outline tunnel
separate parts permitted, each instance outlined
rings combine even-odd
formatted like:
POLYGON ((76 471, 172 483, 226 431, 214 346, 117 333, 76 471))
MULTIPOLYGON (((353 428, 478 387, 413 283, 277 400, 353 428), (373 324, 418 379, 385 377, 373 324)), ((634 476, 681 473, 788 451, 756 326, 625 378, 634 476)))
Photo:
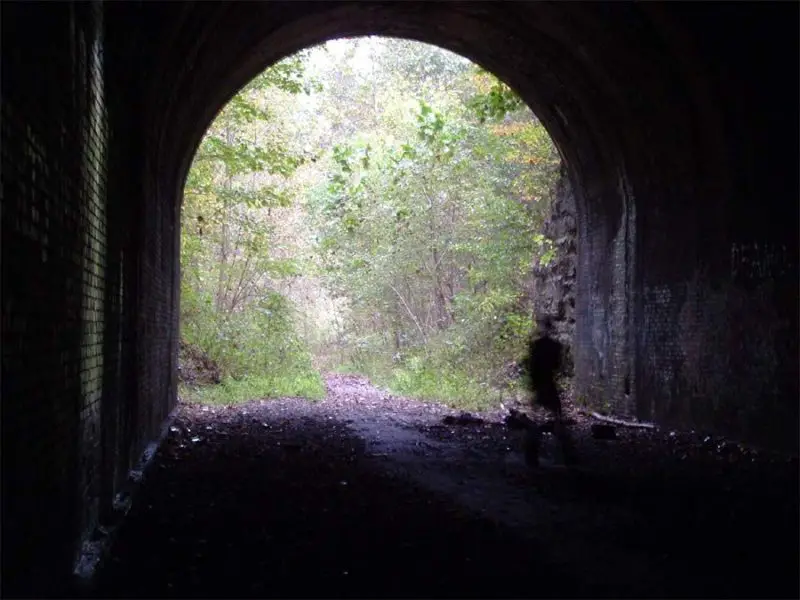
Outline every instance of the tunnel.
POLYGON ((517 91, 546 126, 563 157, 577 202, 578 250, 575 357, 576 391, 590 403, 607 403, 616 416, 651 421, 661 426, 709 431, 770 447, 796 449, 798 441, 798 11, 797 3, 349 2, 3 2, 2 13, 2 459, 3 585, 7 594, 50 593, 70 579, 81 545, 99 526, 114 521, 131 472, 156 447, 176 402, 178 329, 180 212, 183 186, 195 150, 216 113, 252 76, 294 52, 336 37, 382 35, 417 40, 449 49, 485 67, 517 91))

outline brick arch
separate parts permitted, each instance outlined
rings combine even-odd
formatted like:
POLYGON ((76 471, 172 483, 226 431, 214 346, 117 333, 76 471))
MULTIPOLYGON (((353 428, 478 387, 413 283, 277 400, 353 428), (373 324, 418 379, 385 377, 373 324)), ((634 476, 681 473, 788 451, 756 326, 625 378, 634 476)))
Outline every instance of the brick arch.
MULTIPOLYGON (((623 6, 613 9, 565 4, 483 4, 325 3, 282 7, 278 16, 267 2, 197 6, 169 34, 175 58, 191 57, 191 68, 168 61, 162 64, 161 82, 148 104, 161 106, 154 123, 159 141, 158 159, 168 204, 178 199, 193 153, 211 120, 232 95, 265 67, 298 50, 337 37, 380 34, 424 41, 452 50, 484 66, 516 89, 547 127, 566 162, 577 202, 579 234, 579 282, 575 347, 579 393, 594 401, 611 402, 621 414, 650 418, 653 412, 649 403, 636 403, 636 369, 634 336, 637 239, 636 204, 649 197, 655 187, 661 199, 675 192, 675 182, 684 180, 702 146, 720 145, 708 97, 694 92, 693 83, 681 69, 663 37, 668 26, 677 27, 665 16, 623 6), (659 144, 648 143, 647 138, 664 140, 659 144)), ((721 189, 730 184, 717 172, 714 183, 721 189)), ((698 178, 692 185, 710 185, 698 178)))

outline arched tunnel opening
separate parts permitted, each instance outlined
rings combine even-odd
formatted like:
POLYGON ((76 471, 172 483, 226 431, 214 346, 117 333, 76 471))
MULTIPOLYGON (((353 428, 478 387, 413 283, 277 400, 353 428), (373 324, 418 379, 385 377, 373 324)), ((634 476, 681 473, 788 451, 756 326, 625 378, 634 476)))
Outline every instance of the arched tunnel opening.
POLYGON ((334 371, 359 373, 396 393, 430 399, 466 409, 491 408, 504 399, 519 403, 524 392, 520 364, 537 320, 549 315, 563 348, 564 388, 569 388, 575 300, 576 214, 563 163, 545 128, 514 91, 470 61, 434 46, 396 38, 367 37, 335 40, 279 61, 245 86, 215 118, 195 153, 183 192, 182 218, 179 398, 232 402, 262 397, 301 396, 315 398, 324 394, 322 375, 334 371))
MULTIPOLYGON (((77 573, 112 572, 94 593, 118 595, 228 594, 244 595, 349 593, 608 595, 797 595, 798 217, 797 4, 356 3, 11 3, 2 4, 2 345, 3 588, 10 595, 93 594, 72 584, 77 573), (500 468, 463 483, 469 516, 399 476, 390 483, 355 467, 350 452, 326 443, 327 429, 302 428, 318 450, 318 460, 290 449, 271 457, 271 471, 254 487, 236 490, 216 512, 209 495, 213 472, 231 464, 209 460, 207 471, 166 472, 181 461, 164 462, 175 421, 178 336, 180 198, 192 155, 215 114, 233 94, 269 64, 328 38, 381 34, 436 44, 481 64, 515 89, 546 126, 562 153, 576 202, 578 233, 574 351, 576 395, 620 418, 653 421, 660 453, 677 431, 697 432, 709 451, 677 452, 673 466, 659 470, 646 462, 629 474, 589 469, 523 476, 515 502, 485 483, 500 468), (294 493, 279 466, 288 462, 322 487, 294 493), (266 521, 255 519, 269 489, 285 484, 283 503, 266 521), (164 555, 197 557, 197 562, 147 561, 147 540, 175 547, 164 555), (201 521, 219 526, 210 556, 190 526, 201 521), (160 481, 181 501, 152 509, 147 496, 160 481), (330 585, 312 588, 304 561, 330 585), (283 552, 293 535, 308 542, 293 554, 283 552), (113 547, 139 531, 139 539, 114 555, 113 547), (273 526, 284 533, 278 546, 268 542, 273 526), (194 498, 190 520, 176 516, 194 498), (239 544, 224 531, 248 532, 239 544), (302 504, 310 496, 330 503, 302 504), (213 563, 226 567, 214 579, 213 563)), ((257 472, 264 462, 234 453, 228 459, 257 472)), ((251 419, 241 428, 266 427, 251 419)))

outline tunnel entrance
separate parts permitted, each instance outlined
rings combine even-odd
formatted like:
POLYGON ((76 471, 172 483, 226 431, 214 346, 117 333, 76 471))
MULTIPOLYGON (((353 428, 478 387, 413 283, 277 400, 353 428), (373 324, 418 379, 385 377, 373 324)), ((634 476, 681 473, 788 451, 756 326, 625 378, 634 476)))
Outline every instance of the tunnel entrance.
POLYGON ((434 46, 392 38, 369 37, 336 40, 282 60, 259 75, 227 104, 205 135, 194 158, 185 186, 182 220, 181 397, 245 400, 261 396, 324 396, 319 370, 347 370, 362 373, 394 392, 446 402, 464 408, 489 408, 504 398, 524 402, 526 393, 518 370, 539 318, 552 317, 565 348, 567 394, 570 386, 576 252, 574 203, 559 154, 544 127, 513 90, 470 61, 434 46))
MULTIPOLYGON (((551 312, 564 321, 563 337, 574 337, 572 349, 575 394, 586 405, 629 418, 649 419, 655 417, 652 394, 646 402, 637 402, 637 374, 633 320, 636 314, 633 292, 636 247, 633 194, 622 170, 611 178, 598 175, 614 157, 611 140, 600 141, 600 128, 586 129, 587 112, 570 116, 570 104, 547 94, 555 93, 555 74, 549 68, 541 80, 529 76, 526 69, 512 67, 487 48, 500 43, 508 57, 522 51, 523 40, 501 35, 482 23, 478 35, 476 15, 458 12, 442 18, 458 20, 459 38, 431 35, 415 17, 404 15, 395 20, 391 9, 378 20, 385 19, 386 29, 372 21, 361 30, 353 7, 339 7, 326 18, 307 27, 300 23, 275 33, 274 43, 261 39, 253 50, 253 62, 239 65, 240 70, 225 72, 209 90, 208 103, 201 106, 187 96, 184 114, 176 115, 169 126, 175 137, 164 142, 165 162, 181 157, 175 168, 187 174, 193 151, 205 132, 199 126, 210 121, 217 107, 264 65, 274 63, 294 50, 342 35, 332 24, 346 21, 352 29, 345 30, 348 35, 375 33, 430 42, 473 60, 501 78, 535 111, 551 135, 567 168, 562 177, 561 195, 569 201, 560 203, 560 226, 553 227, 554 241, 563 254, 576 253, 577 261, 565 260, 555 276, 540 283, 550 301, 540 303, 539 312, 551 312), (197 121, 190 123, 184 116, 198 108, 197 121), (181 146, 166 152, 167 147, 181 140, 181 146), (478 38, 493 41, 487 45, 478 44, 478 38), (564 291, 574 279, 576 289, 564 291)), ((553 52, 540 48, 543 57, 553 52)))
POLYGON ((796 451, 798 406, 798 89, 790 74, 798 73, 797 4, 401 3, 16 3, 2 5, 2 364, 3 592, 13 596, 67 581, 81 547, 124 515, 130 473, 157 443, 176 404, 181 195, 195 149, 220 108, 262 69, 301 49, 341 36, 384 35, 433 43, 475 61, 517 91, 550 132, 566 165, 576 206, 577 250, 574 354, 577 394, 615 413, 796 451))

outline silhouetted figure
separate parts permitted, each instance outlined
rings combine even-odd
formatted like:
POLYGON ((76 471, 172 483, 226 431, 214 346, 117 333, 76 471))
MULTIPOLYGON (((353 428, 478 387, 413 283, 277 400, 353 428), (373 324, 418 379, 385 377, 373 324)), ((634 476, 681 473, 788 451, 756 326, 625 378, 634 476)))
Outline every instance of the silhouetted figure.
MULTIPOLYGON (((540 336, 530 342, 528 354, 524 365, 528 375, 534 401, 554 415, 554 421, 552 430, 561 444, 565 463, 575 463, 575 456, 572 442, 562 418, 562 406, 556 378, 562 368, 564 348, 562 344, 552 337, 553 327, 552 318, 546 317, 540 321, 540 336)), ((531 465, 538 465, 539 448, 543 427, 537 427, 528 437, 526 448, 526 458, 531 465)))

